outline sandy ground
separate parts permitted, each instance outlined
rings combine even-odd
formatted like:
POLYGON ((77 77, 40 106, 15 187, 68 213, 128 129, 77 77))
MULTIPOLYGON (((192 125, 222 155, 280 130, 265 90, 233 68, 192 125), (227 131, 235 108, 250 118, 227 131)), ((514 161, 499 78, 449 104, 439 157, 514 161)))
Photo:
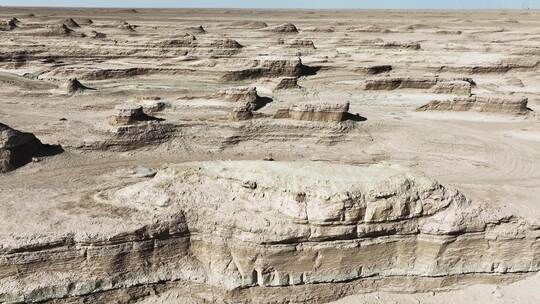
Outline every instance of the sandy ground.
MULTIPOLYGON (((1 232, 10 235, 15 229, 54 231, 58 224, 44 221, 38 225, 26 222, 23 228, 15 228, 31 209, 32 221, 40 221, 48 215, 33 206, 54 201, 69 204, 70 198, 112 184, 102 176, 133 165, 153 167, 192 160, 233 159, 262 159, 270 154, 277 160, 312 160, 351 163, 389 162, 412 168, 464 192, 467 196, 526 219, 533 225, 540 225, 540 126, 537 113, 540 109, 540 82, 538 58, 540 51, 540 20, 538 12, 350 11, 158 10, 99 10, 16 8, 0 8, 0 19, 18 18, 21 23, 13 30, 0 32, 0 121, 16 129, 32 132, 45 143, 62 145, 66 152, 27 165, 15 171, 0 175, 0 204, 11 208, 0 208, 1 232), (260 95, 273 99, 258 112, 269 115, 296 102, 329 101, 349 101, 351 113, 358 113, 367 120, 356 122, 353 133, 335 137, 330 145, 306 138, 318 132, 334 132, 324 125, 313 129, 297 124, 295 137, 275 140, 260 130, 238 143, 211 149, 203 140, 230 136, 224 128, 232 124, 224 118, 230 110, 229 104, 208 97, 221 89, 243 85, 256 86, 260 95), (456 112, 415 112, 416 108, 432 100, 454 98, 453 94, 438 94, 422 89, 366 91, 360 87, 363 80, 387 75, 405 77, 438 76, 442 78, 471 77, 476 83, 472 94, 520 95, 528 97, 530 114, 456 112), (166 143, 125 152, 80 149, 81 143, 101 137, 114 106, 157 95, 171 106, 156 115, 181 128, 180 135, 166 143), (269 77, 239 81, 221 81, 220 76, 228 71, 253 66, 253 61, 276 57, 294 60, 298 55, 305 65, 321 67, 317 74, 298 78, 301 89, 274 91, 269 77), (74 28, 69 35, 42 34, 48 27, 67 18, 90 18, 94 23, 74 28), (161 48, 159 43, 169 39, 178 39, 191 30, 197 39, 198 47, 161 48), (67 96, 61 85, 72 76, 96 90, 67 96), (100 77, 88 73, 112 69, 124 71, 129 68, 150 69, 137 75, 117 74, 100 77), (222 50, 210 44, 219 39, 234 39, 244 46, 241 50, 222 50), (358 68, 390 64, 393 71, 380 75, 367 75, 358 68), (281 34, 268 30, 285 22, 293 22, 300 31, 295 34, 281 34), (316 48, 288 46, 295 40, 311 40, 316 48), (396 43, 397 47, 380 47, 374 39, 396 43), (266 21, 268 28, 260 28, 244 21, 266 21), (402 46, 412 42, 421 44, 420 51, 402 46), (124 21, 135 26, 133 31, 118 27, 124 21), (106 38, 92 38, 92 31, 106 34, 106 38), (505 62, 512 62, 515 66, 504 71, 505 62), (477 67, 494 69, 487 72, 478 72, 477 67), (207 33, 191 29, 202 25, 207 33)), ((346 298, 335 303, 538 303, 540 283, 536 275, 527 280, 506 286, 472 286, 460 290, 434 294, 398 294, 381 292, 346 298)), ((290 131, 279 126, 272 132, 283 135, 290 131)))

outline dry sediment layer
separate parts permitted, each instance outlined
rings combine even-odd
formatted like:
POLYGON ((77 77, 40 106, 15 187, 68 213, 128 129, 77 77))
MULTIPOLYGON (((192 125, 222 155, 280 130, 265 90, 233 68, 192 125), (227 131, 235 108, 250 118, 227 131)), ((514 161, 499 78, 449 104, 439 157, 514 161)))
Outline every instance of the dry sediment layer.
MULTIPOLYGON (((352 291, 346 287, 365 281, 369 285, 373 276, 382 281, 399 281, 398 288, 414 291, 430 285, 435 287, 445 285, 437 278, 470 276, 473 282, 488 274, 528 273, 540 269, 538 231, 519 218, 496 212, 483 203, 470 201, 462 194, 423 176, 409 173, 401 167, 381 165, 363 167, 305 162, 244 162, 199 162, 173 166, 158 173, 154 178, 126 186, 104 190, 92 196, 93 208, 130 209, 130 217, 154 218, 153 223, 141 225, 140 229, 111 234, 105 230, 93 236, 75 230, 62 237, 49 236, 43 240, 30 234, 14 239, 6 235, 0 253, 0 300, 4 302, 43 301, 74 296, 88 296, 121 288, 125 290, 176 281, 195 286, 202 284, 212 289, 212 294, 195 292, 191 296, 209 301, 234 294, 238 303, 262 303, 315 302, 337 298, 352 291), (293 291, 331 282, 333 294, 328 294, 327 285, 294 295, 293 291), (258 287, 275 287, 269 298, 260 298, 269 290, 258 287)), ((57 302, 71 302, 69 298, 57 302)))

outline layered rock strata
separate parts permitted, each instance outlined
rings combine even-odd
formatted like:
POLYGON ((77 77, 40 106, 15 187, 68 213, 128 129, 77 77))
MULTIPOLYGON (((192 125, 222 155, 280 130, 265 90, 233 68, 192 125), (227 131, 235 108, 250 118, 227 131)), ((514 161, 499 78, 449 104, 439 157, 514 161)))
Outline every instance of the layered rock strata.
POLYGON ((233 102, 256 103, 259 98, 256 87, 238 87, 234 88, 230 88, 219 91, 214 97, 215 98, 222 100, 233 102))
POLYGON ((292 105, 287 109, 280 109, 274 116, 274 118, 288 118, 296 120, 314 121, 331 122, 340 122, 346 119, 349 109, 349 103, 326 103, 321 102, 317 103, 300 103, 292 105))
POLYGON ((276 77, 295 77, 307 75, 314 75, 318 68, 305 66, 300 58, 290 59, 277 59, 264 59, 256 61, 254 67, 251 67, 227 72, 221 79, 225 81, 236 81, 250 79, 255 79, 263 77, 275 78, 276 77))
POLYGON ((453 79, 444 79, 436 77, 424 77, 420 78, 402 77, 379 77, 381 78, 368 79, 362 82, 361 87, 365 90, 385 90, 408 89, 430 89, 433 93, 446 94, 470 95, 474 82, 470 79, 465 78, 453 79))
POLYGON ((158 289, 162 286, 185 291, 190 285, 193 292, 185 294, 201 301, 225 302, 229 297, 240 303, 263 303, 316 302, 340 297, 352 291, 355 284, 373 284, 373 279, 390 284, 385 287, 412 290, 427 286, 433 287, 479 281, 487 275, 509 275, 538 271, 540 267, 539 232, 522 219, 492 209, 486 204, 470 201, 461 193, 401 167, 389 165, 354 166, 314 162, 237 161, 233 162, 198 162, 172 166, 157 173, 155 177, 128 185, 109 188, 84 198, 90 208, 76 215, 84 222, 90 218, 101 230, 84 231, 84 227, 76 226, 49 234, 44 231, 25 231, 25 235, 0 235, 3 245, 0 249, 0 301, 7 303, 42 301, 69 302, 96 296, 105 301, 124 303, 146 296, 149 292, 134 293, 129 296, 106 298, 121 287, 128 296, 130 290, 158 289), (130 210, 118 214, 114 227, 101 210, 130 210), (440 281, 441 276, 454 279, 440 281), (135 218, 140 226, 133 225, 135 218))
POLYGON ((531 112, 527 106, 528 102, 528 97, 518 96, 478 96, 474 95, 469 97, 461 97, 450 100, 440 101, 436 100, 429 103, 418 108, 417 111, 466 111, 481 112, 504 113, 517 114, 522 115, 531 112))

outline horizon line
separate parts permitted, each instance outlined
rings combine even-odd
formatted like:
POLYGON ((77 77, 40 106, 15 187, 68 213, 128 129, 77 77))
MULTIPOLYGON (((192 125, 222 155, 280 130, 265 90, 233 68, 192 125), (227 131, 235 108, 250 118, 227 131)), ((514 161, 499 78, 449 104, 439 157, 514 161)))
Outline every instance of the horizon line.
POLYGON ((0 5, 0 8, 49 8, 72 9, 145 9, 149 10, 156 9, 200 9, 213 10, 224 9, 247 10, 355 10, 378 11, 393 11, 391 10, 400 11, 538 11, 540 8, 362 8, 358 7, 352 8, 341 7, 329 8, 317 8, 295 7, 280 8, 272 7, 203 7, 187 6, 183 7, 163 6, 102 6, 74 6, 52 5, 0 5))

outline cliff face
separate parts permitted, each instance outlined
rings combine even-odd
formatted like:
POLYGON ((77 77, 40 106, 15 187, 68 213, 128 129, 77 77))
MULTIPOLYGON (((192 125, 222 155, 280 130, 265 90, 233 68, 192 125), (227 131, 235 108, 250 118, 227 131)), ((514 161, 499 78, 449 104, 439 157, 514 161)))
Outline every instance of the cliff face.
POLYGON ((147 218, 139 228, 114 233, 105 229, 97 234, 83 233, 84 227, 79 227, 58 239, 23 235, 18 238, 5 237, 0 253, 0 301, 9 302, 61 299, 66 302, 90 297, 108 296, 122 302, 114 291, 122 286, 125 291, 140 292, 154 286, 180 289, 193 286, 192 296, 212 301, 217 293, 222 302, 232 295, 240 302, 286 303, 292 298, 287 295, 296 290, 300 292, 293 298, 298 301, 313 302, 338 296, 359 282, 372 282, 373 277, 411 287, 452 285, 451 281, 442 282, 437 278, 467 276, 472 278, 490 275, 538 271, 540 264, 538 232, 521 219, 491 209, 483 203, 470 201, 462 194, 430 179, 391 165, 356 166, 302 162, 225 161, 190 163, 172 166, 159 172, 154 178, 98 192, 91 196, 94 205, 113 210, 125 210, 121 223, 140 214, 147 218), (272 298, 263 298, 267 287, 283 288, 283 293, 272 292, 272 298), (213 292, 214 296, 201 291, 201 286, 213 292), (309 286, 326 283, 319 290, 309 286))

